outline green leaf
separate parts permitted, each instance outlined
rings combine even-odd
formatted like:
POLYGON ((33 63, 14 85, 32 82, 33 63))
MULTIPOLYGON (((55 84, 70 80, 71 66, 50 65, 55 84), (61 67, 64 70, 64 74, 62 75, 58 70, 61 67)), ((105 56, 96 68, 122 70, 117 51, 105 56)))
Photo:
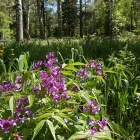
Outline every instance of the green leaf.
POLYGON ((1 59, 0 58, 0 62, 3 68, 3 72, 6 73, 6 65, 5 65, 3 60, 1 59))
POLYGON ((41 120, 37 125, 34 130, 34 133, 32 139, 33 140, 35 137, 39 132, 41 130, 43 126, 46 121, 47 120, 41 120))
POLYGON ((61 117, 58 116, 54 116, 52 117, 56 120, 62 125, 70 131, 70 130, 65 123, 61 117))
POLYGON ((105 131, 102 132, 98 132, 93 135, 93 138, 97 138, 105 140, 113 140, 110 136, 109 137, 105 131))
POLYGON ((58 113, 60 114, 56 114, 60 117, 65 118, 71 121, 73 121, 69 116, 63 113, 58 113))
POLYGON ((70 108, 66 108, 64 109, 63 109, 59 112, 70 112, 74 110, 70 108))
POLYGON ((78 70, 73 66, 75 65, 68 65, 65 67, 63 68, 67 70, 72 70, 73 71, 78 70))
POLYGON ((70 65, 86 65, 84 63, 80 62, 75 62, 73 63, 68 64, 70 65))
POLYGON ((22 76, 21 83, 27 82, 27 81, 29 77, 29 73, 26 73, 22 76))
POLYGON ((30 134, 30 128, 23 128, 22 130, 23 136, 23 140, 27 140, 27 139, 30 134))
POLYGON ((137 83, 134 89, 134 96, 136 93, 138 88, 138 84, 137 83))
POLYGON ((16 98, 12 96, 9 101, 9 106, 12 113, 12 117, 16 108, 16 98))
POLYGON ((130 137, 129 136, 127 132, 123 129, 124 128, 119 125, 113 122, 108 122, 109 127, 111 128, 113 132, 114 132, 120 137, 125 137, 126 139, 130 137))
POLYGON ((28 67, 28 63, 26 55, 24 55, 24 61, 25 69, 27 72, 28 67))
POLYGON ((60 72, 64 75, 74 76, 71 71, 62 71, 60 72))
POLYGON ((19 70, 20 72, 24 70, 23 67, 24 69, 24 55, 20 55, 19 58, 19 64, 18 62, 19 70))
POLYGON ((110 70, 105 70, 104 73, 117 73, 117 72, 110 70))
POLYGON ((33 95, 29 95, 28 97, 30 108, 33 104, 34 100, 34 96, 33 95))
POLYGON ((51 117, 53 113, 46 113, 38 117, 37 118, 41 119, 51 117))
POLYGON ((120 109, 121 111, 123 107, 127 100, 126 101, 127 95, 128 92, 126 91, 124 95, 122 95, 120 103, 120 109))
POLYGON ((71 136, 68 140, 74 140, 79 139, 86 138, 90 135, 89 131, 83 132, 85 131, 80 131, 78 132, 77 132, 71 136))
POLYGON ((52 123, 51 121, 47 120, 46 121, 47 123, 51 132, 54 139, 55 140, 56 140, 55 133, 55 128, 52 123))

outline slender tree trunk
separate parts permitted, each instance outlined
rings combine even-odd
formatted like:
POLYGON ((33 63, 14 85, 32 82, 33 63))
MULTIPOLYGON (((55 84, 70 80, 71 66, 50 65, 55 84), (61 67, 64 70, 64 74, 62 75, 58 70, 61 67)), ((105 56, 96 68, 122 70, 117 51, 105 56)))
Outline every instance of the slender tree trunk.
POLYGON ((39 19, 40 33, 40 37, 41 39, 45 39, 44 25, 43 20, 43 8, 44 4, 43 6, 44 3, 42 1, 38 0, 37 1, 37 6, 39 19))
POLYGON ((46 22, 44 21, 46 21, 45 18, 46 20, 45 15, 45 0, 43 0, 42 6, 43 8, 43 23, 44 29, 43 27, 44 31, 44 38, 46 38, 46 29, 45 31, 46 27, 45 29, 46 25, 45 27, 46 22))
POLYGON ((61 0, 57 0, 57 5, 58 19, 58 38, 62 39, 62 4, 61 0))
MULTIPOLYGON (((33 20, 35 24, 35 27, 38 27, 38 23, 36 22, 38 19, 37 14, 38 16, 37 10, 37 6, 34 7, 34 12, 36 16, 34 16, 34 20, 33 20)), ((34 28, 34 37, 36 38, 38 36, 37 32, 37 28, 34 28)))
POLYGON ((83 19, 82 6, 82 0, 80 0, 80 37, 83 38, 83 23, 82 19, 83 19))
POLYGON ((110 8, 110 1, 108 0, 104 0, 106 6, 105 17, 104 31, 104 35, 106 36, 110 36, 111 38, 111 25, 110 27, 111 22, 111 18, 110 13, 111 13, 110 8))
POLYGON ((22 0, 17 0, 15 1, 16 3, 16 41, 21 42, 19 41, 23 40, 23 18, 22 5, 22 0))
POLYGON ((23 7, 23 23, 24 31, 24 35, 27 40, 30 40, 29 25, 29 21, 30 11, 30 0, 28 0, 28 3, 24 3, 24 1, 22 5, 23 7))

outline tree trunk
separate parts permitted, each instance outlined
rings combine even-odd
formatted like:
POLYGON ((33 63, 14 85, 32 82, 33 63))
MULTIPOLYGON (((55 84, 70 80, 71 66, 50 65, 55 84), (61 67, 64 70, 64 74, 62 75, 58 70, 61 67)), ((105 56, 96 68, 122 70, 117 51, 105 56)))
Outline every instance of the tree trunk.
POLYGON ((62 4, 61 0, 59 0, 57 1, 57 5, 58 19, 58 38, 62 39, 62 4))
POLYGON ((23 40, 23 18, 22 5, 22 0, 16 0, 16 41, 21 42, 19 41, 23 40))
POLYGON ((111 25, 112 15, 113 1, 114 0, 104 0, 106 7, 105 16, 105 20, 104 31, 104 35, 107 36, 111 37, 112 35, 112 30, 111 25))
POLYGON ((44 25, 43 20, 43 11, 44 3, 42 1, 38 0, 37 1, 37 6, 39 19, 40 33, 40 37, 41 39, 45 39, 44 25))
POLYGON ((80 37, 83 38, 83 24, 82 17, 83 19, 82 6, 82 0, 80 0, 80 37))
POLYGON ((44 38, 46 38, 46 33, 45 26, 46 28, 45 24, 46 24, 45 20, 46 22, 45 18, 46 20, 45 15, 45 0, 43 0, 42 6, 43 8, 43 23, 44 29, 43 27, 44 31, 44 38))
POLYGON ((30 11, 30 0, 28 0, 28 3, 24 3, 24 1, 22 5, 23 7, 23 25, 24 31, 24 35, 27 40, 30 40, 29 25, 29 21, 30 11))

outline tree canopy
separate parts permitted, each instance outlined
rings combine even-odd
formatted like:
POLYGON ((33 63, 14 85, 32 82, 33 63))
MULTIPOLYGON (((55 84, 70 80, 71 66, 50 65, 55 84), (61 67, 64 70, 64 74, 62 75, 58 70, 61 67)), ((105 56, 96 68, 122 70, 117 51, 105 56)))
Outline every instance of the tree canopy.
POLYGON ((6 39, 15 38, 18 42, 18 38, 22 32, 21 28, 23 28, 23 38, 21 34, 21 39, 26 38, 24 39, 37 38, 45 39, 49 37, 56 37, 60 38, 65 37, 80 37, 92 35, 96 33, 103 36, 108 36, 113 37, 121 34, 125 32, 130 32, 135 34, 139 34, 140 30, 140 21, 139 23, 140 15, 140 1, 136 0, 59 0, 55 1, 41 0, 15 0, 17 1, 11 0, 1 0, 0 5, 0 39, 6 39), (21 9, 20 11, 17 2, 21 3, 21 9))

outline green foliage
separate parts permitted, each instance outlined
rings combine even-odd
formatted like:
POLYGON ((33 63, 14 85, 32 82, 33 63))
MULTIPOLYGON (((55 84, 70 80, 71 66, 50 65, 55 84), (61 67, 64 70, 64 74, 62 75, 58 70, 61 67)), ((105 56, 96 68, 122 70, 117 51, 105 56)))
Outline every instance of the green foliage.
POLYGON ((139 83, 140 85, 139 70, 140 67, 139 62, 139 50, 137 46, 139 46, 139 39, 124 40, 105 38, 99 38, 93 37, 80 40, 72 40, 66 39, 61 41, 53 40, 49 40, 47 42, 32 42, 28 44, 24 42, 20 44, 10 44, 4 49, 5 53, 3 56, 3 60, 1 59, 0 67, 1 73, 0 79, 1 83, 8 81, 15 82, 16 76, 22 75, 21 84, 28 82, 31 83, 19 91, 11 92, 11 96, 6 93, 2 94, 1 99, 0 97, 2 110, 0 112, 1 117, 7 118, 8 116, 12 117, 12 113, 15 109, 15 102, 22 97, 27 97, 29 102, 28 107, 35 111, 35 115, 33 119, 28 120, 28 122, 14 129, 25 138, 25 132, 24 128, 27 127, 30 131, 27 137, 31 140, 34 133, 34 139, 63 139, 61 140, 69 139, 73 139, 73 137, 85 138, 89 133, 87 122, 87 116, 99 120, 103 117, 109 118, 107 136, 103 133, 96 133, 100 136, 93 135, 91 139, 99 139, 98 137, 105 139, 138 139, 140 135, 140 130, 138 125, 140 120, 139 115, 140 114, 139 109, 140 102, 139 93, 139 83), (53 50, 57 51, 55 54, 59 59, 58 63, 62 64, 62 73, 67 79, 68 94, 73 99, 56 104, 50 98, 45 96, 47 94, 40 84, 39 88, 40 99, 36 99, 31 89, 35 85, 40 83, 42 79, 38 79, 38 75, 41 69, 35 70, 31 70, 32 61, 42 60, 46 53, 53 50), (103 72, 105 79, 100 76, 95 76, 93 71, 90 71, 89 81, 82 83, 76 78, 76 73, 79 69, 84 67, 88 59, 94 59, 98 57, 101 61, 103 72), (83 113, 81 111, 81 107, 91 100, 95 100, 102 108, 99 114, 94 116, 94 115, 83 113), (73 85, 77 86, 80 91, 75 93, 71 91, 73 85), (37 127, 40 121, 45 121, 44 124, 37 127), (74 120, 76 115, 79 119, 78 121, 74 120), (66 108, 67 104, 71 106, 70 108, 66 108), (15 57, 11 55, 13 50, 15 57), (34 130, 37 126, 36 135, 34 130), (86 133, 81 135, 81 131, 86 133), (63 120, 67 119, 68 123, 63 120), (27 51, 30 53, 22 53, 27 51), (124 127, 125 129, 127 132, 124 131, 124 127))
MULTIPOLYGON (((0 118, 5 119, 9 118, 8 122, 11 118, 14 122, 15 117, 20 117, 23 119, 31 111, 27 110, 24 114, 21 113, 16 116, 16 112, 22 110, 23 107, 27 108, 33 111, 34 115, 32 117, 28 117, 22 124, 18 122, 16 126, 13 125, 6 135, 10 138, 14 139, 18 135, 26 139, 55 139, 53 140, 61 139, 65 140, 66 139, 79 139, 83 138, 90 139, 106 139, 110 140, 116 137, 121 138, 121 137, 125 138, 127 133, 119 126, 114 124, 114 126, 122 130, 117 132, 111 127, 112 133, 110 130, 108 125, 107 127, 105 123, 105 129, 99 128, 98 124, 92 126, 90 123, 91 120, 96 120, 100 125, 102 119, 106 117, 107 122, 110 122, 104 110, 104 98, 101 91, 103 89, 105 82, 102 75, 97 75, 95 70, 91 68, 88 68, 89 72, 89 78, 85 82, 78 78, 76 75, 78 71, 85 67, 85 64, 81 62, 77 62, 73 59, 74 61, 69 60, 62 69, 62 72, 66 68, 72 72, 72 76, 66 73, 64 75, 67 80, 66 84, 67 88, 67 93, 70 98, 69 99, 61 98, 61 102, 55 102, 51 95, 50 91, 43 87, 42 79, 37 76, 43 71, 50 75, 50 71, 44 68, 44 69, 29 70, 29 63, 25 62, 28 60, 26 53, 19 55, 19 59, 14 59, 18 62, 16 71, 9 71, 8 73, 13 73, 16 77, 16 80, 10 75, 9 80, 14 81, 17 85, 18 86, 22 85, 21 88, 8 91, 4 92, 3 89, 0 98, 1 103, 0 104, 3 108, 0 112, 0 118), (95 101, 97 108, 98 106, 102 109, 94 114, 91 110, 94 109, 92 105, 88 105, 90 101, 95 101), (38 84, 38 89, 37 94, 31 89, 38 84), (19 102, 22 98, 26 98, 28 102, 25 102, 25 105, 19 102), (89 107, 90 106, 90 112, 83 111, 83 108, 89 107), (97 132, 93 132, 96 134, 91 134, 91 130, 94 126, 97 132), (22 76, 19 82, 16 83, 17 76, 22 76), (72 90, 73 86, 77 86, 78 91, 72 90), (25 135, 26 131, 25 128, 26 128, 30 131, 25 135), (20 64, 21 68, 18 68, 20 64), (10 107, 10 109, 6 109, 10 107)), ((4 82, 2 81, 7 81, 7 78, 1 77, 2 85, 4 82)), ((2 131, 4 130, 0 129, 1 133, 5 135, 2 131)), ((2 75, 6 75, 7 73, 3 73, 2 75)), ((0 136, 3 140, 3 136, 0 136)), ((72 57, 74 58, 75 53, 72 57)))
POLYGON ((0 38, 3 39, 7 40, 11 39, 12 31, 10 29, 10 24, 12 23, 10 18, 3 12, 0 11, 0 38))

